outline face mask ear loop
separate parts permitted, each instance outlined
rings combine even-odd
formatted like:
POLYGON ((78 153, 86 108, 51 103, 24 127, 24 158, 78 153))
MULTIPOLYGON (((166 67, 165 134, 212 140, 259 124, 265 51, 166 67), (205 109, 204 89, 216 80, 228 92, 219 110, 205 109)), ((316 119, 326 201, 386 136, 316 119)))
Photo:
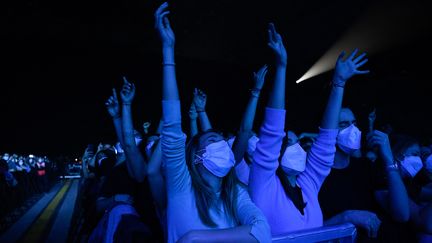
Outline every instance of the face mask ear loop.
POLYGON ((202 149, 198 151, 195 153, 195 158, 193 163, 196 164, 202 163, 203 160, 205 156, 200 156, 199 153, 200 152, 204 151, 205 153, 205 149, 202 149))

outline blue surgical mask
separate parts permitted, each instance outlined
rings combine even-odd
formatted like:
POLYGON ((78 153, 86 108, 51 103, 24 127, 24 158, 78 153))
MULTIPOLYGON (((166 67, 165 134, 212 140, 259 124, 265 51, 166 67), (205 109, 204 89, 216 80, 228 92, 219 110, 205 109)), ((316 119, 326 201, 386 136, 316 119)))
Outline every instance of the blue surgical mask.
MULTIPOLYGON (((296 143, 292 145, 288 147, 287 147, 282 157, 281 162, 282 169, 287 172, 288 171, 295 171, 299 173, 303 172, 305 170, 307 154, 299 144, 300 143, 296 143)), ((291 174, 291 172, 288 173, 291 174)))
POLYGON ((423 165, 421 158, 418 156, 405 156, 405 157, 401 163, 401 165, 404 169, 412 178, 422 169, 423 165))
POLYGON ((196 164, 201 162, 205 168, 214 175, 218 177, 223 177, 227 175, 234 165, 235 163, 234 155, 230 148, 228 144, 225 140, 222 140, 217 142, 212 143, 206 146, 205 151, 201 156, 196 154, 197 159, 193 162, 196 164))
POLYGON ((425 169, 429 172, 432 172, 432 154, 430 154, 426 159, 425 165, 425 169))
POLYGON ((350 126, 340 131, 337 137, 337 143, 340 149, 346 153, 351 154, 356 150, 360 149, 361 141, 361 131, 353 124, 350 125, 350 126))

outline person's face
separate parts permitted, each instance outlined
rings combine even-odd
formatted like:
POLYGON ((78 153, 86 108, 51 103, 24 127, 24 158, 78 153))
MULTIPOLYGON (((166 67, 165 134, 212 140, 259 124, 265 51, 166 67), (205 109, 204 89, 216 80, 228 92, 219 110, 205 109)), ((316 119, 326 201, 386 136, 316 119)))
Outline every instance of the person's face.
POLYGON ((353 113, 350 109, 346 108, 342 108, 340 113, 339 116, 339 122, 338 124, 339 130, 343 130, 343 129, 348 127, 353 124, 357 126, 357 122, 355 117, 353 113))
POLYGON ((224 139, 224 137, 218 133, 214 132, 208 132, 200 137, 198 143, 198 150, 201 151, 205 149, 209 144, 220 141, 224 139))
MULTIPOLYGON (((402 159, 407 156, 420 156, 421 154, 421 152, 419 144, 413 144, 404 151, 402 155, 402 159)), ((409 177, 410 177, 410 174, 406 171, 404 167, 402 167, 402 175, 404 178, 409 177)))
POLYGON ((413 144, 404 151, 403 156, 420 156, 421 154, 421 150, 419 144, 413 144))

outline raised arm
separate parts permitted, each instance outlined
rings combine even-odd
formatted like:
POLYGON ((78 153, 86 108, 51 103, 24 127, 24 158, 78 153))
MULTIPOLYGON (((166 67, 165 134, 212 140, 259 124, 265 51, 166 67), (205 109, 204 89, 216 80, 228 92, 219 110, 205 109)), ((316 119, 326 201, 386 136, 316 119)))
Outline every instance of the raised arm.
POLYGON ((330 94, 328 100, 323 116, 319 131, 319 134, 308 155, 305 171, 300 176, 302 181, 304 179, 309 180, 308 185, 313 185, 311 189, 318 193, 324 180, 330 172, 333 163, 336 150, 335 144, 338 131, 338 126, 339 116, 342 104, 344 88, 348 79, 355 75, 369 73, 369 71, 359 71, 358 69, 367 62, 367 59, 363 59, 366 54, 364 53, 355 58, 358 51, 356 48, 346 60, 343 60, 344 52, 338 57, 336 64, 334 76, 332 82, 330 94))
POLYGON ((373 146, 378 146, 380 153, 380 155, 384 163, 387 180, 388 191, 376 191, 375 196, 380 205, 386 210, 388 210, 392 217, 397 221, 401 222, 405 222, 409 220, 410 213, 409 208, 409 198, 404 184, 401 177, 400 172, 396 165, 390 145, 387 133, 375 130, 369 138, 368 143, 373 146))
POLYGON ((134 130, 133 126, 131 106, 135 93, 135 87, 133 83, 129 83, 124 76, 124 83, 123 87, 121 91, 122 107, 122 128, 123 132, 124 144, 123 148, 125 152, 126 158, 126 162, 128 170, 129 175, 134 179, 139 182, 143 182, 147 173, 147 166, 143 156, 139 150, 135 140, 134 130))
POLYGON ((186 137, 181 128, 181 114, 180 103, 175 73, 174 52, 174 46, 175 40, 174 33, 171 28, 167 17, 165 16, 170 12, 166 10, 169 3, 163 3, 155 13, 155 28, 159 35, 162 45, 163 62, 162 93, 163 102, 162 103, 163 125, 161 141, 162 158, 165 164, 165 174, 167 194, 169 196, 176 193, 182 193, 186 190, 191 190, 191 180, 185 159, 185 147, 186 137))
POLYGON ((363 71, 357 70, 369 60, 367 59, 362 59, 367 55, 364 53, 359 56, 354 58, 358 51, 356 48, 346 60, 343 60, 345 52, 341 53, 336 63, 334 76, 332 82, 331 89, 327 104, 322 120, 321 124, 321 128, 326 129, 338 129, 338 124, 339 116, 342 104, 344 88, 347 81, 349 79, 353 76, 359 74, 366 74, 370 72, 367 70, 363 71))
POLYGON ((122 120, 120 112, 120 108, 115 88, 112 89, 112 94, 105 104, 110 115, 111 115, 114 125, 116 134, 119 142, 121 142, 120 143, 122 147, 124 143, 122 129, 122 120))
POLYGON ((198 135, 198 128, 197 121, 198 115, 194 104, 192 101, 192 103, 189 110, 190 126, 190 133, 191 137, 194 137, 197 133, 198 135))
POLYGON ((166 11, 168 5, 167 1, 159 7, 155 13, 155 27, 157 31, 162 42, 163 72, 163 89, 162 100, 179 100, 179 96, 177 84, 176 80, 175 67, 174 52, 175 38, 174 33, 171 28, 168 18, 165 16, 169 14, 169 11, 166 11))
POLYGON ((285 80, 287 60, 287 53, 284 46, 282 41, 282 37, 277 33, 273 23, 269 23, 268 36, 269 40, 268 45, 273 51, 276 57, 276 70, 275 77, 272 90, 271 91, 269 100, 267 105, 269 108, 280 109, 285 109, 285 80))
POLYGON ((147 169, 149 185, 154 199, 160 213, 165 210, 166 206, 166 193, 165 182, 163 176, 161 167, 162 161, 162 157, 161 144, 159 139, 155 143, 155 148, 150 158, 147 169))
POLYGON ((269 204, 263 195, 269 192, 268 188, 273 186, 272 182, 275 183, 276 171, 279 165, 278 159, 282 144, 282 140, 285 135, 284 129, 285 123, 285 76, 287 61, 287 54, 281 36, 277 33, 273 24, 271 23, 268 28, 268 45, 274 54, 275 58, 276 73, 273 85, 271 89, 267 107, 264 114, 264 120, 261 126, 259 136, 259 140, 256 145, 256 149, 254 153, 250 175, 249 187, 252 199, 255 203, 259 202, 260 206, 269 204))
POLYGON ((206 103, 207 97, 205 93, 201 90, 200 90, 196 88, 194 90, 194 94, 193 103, 195 107, 198 114, 198 116, 201 128, 201 131, 206 131, 212 129, 211 123, 210 122, 205 109, 206 107, 206 103))
POLYGON ((268 70, 266 65, 265 65, 259 69, 257 73, 253 72, 254 78, 254 87, 251 91, 250 97, 247 104, 245 111, 242 118, 239 131, 236 137, 232 147, 236 162, 237 163, 241 162, 247 150, 248 142, 252 132, 253 124, 259 97, 260 92, 264 84, 266 74, 268 70))

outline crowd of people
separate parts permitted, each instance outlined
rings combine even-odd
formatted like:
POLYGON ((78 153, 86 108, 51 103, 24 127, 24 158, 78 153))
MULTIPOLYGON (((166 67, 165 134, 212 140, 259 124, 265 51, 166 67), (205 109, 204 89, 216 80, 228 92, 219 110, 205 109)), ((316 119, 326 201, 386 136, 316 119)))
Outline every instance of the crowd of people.
POLYGON ((55 171, 55 165, 50 159, 45 156, 23 155, 4 153, 0 159, 0 196, 1 200, 0 215, 0 219, 2 223, 1 229, 3 230, 12 222, 6 222, 5 217, 16 209, 22 206, 27 200, 33 196, 42 194, 47 192, 56 179, 53 171, 55 171))
POLYGON ((367 118, 369 126, 360 130, 354 113, 343 105, 344 88, 353 76, 366 75, 369 71, 363 69, 367 61, 366 54, 354 49, 350 54, 342 53, 335 62, 334 74, 329 86, 329 95, 320 124, 316 124, 316 132, 295 133, 293 128, 285 128, 285 104, 290 98, 285 96, 285 80, 288 57, 282 37, 273 24, 269 24, 267 48, 274 54, 275 62, 269 66, 265 65, 255 73, 249 90, 250 95, 237 131, 234 135, 214 128, 206 109, 207 96, 203 90, 194 89, 192 102, 188 107, 190 134, 186 135, 182 129, 180 96, 177 88, 175 54, 175 35, 168 19, 168 4, 164 3, 155 11, 155 27, 160 38, 162 49, 162 116, 156 129, 150 134, 150 123, 144 123, 142 130, 133 127, 132 108, 136 91, 135 84, 124 77, 122 89, 119 93, 114 89, 105 104, 113 123, 118 142, 113 144, 88 145, 82 159, 83 184, 80 191, 81 223, 79 234, 82 240, 93 242, 128 242, 132 241, 151 242, 270 242, 273 237, 300 230, 352 222, 358 229, 358 242, 407 242, 431 240, 432 228, 432 143, 392 130, 390 126, 376 127, 375 120, 380 119, 373 110, 367 118), (259 132, 253 132, 254 118, 264 85, 271 87, 259 132), (265 76, 270 69, 274 72, 272 84, 268 84, 265 76))

